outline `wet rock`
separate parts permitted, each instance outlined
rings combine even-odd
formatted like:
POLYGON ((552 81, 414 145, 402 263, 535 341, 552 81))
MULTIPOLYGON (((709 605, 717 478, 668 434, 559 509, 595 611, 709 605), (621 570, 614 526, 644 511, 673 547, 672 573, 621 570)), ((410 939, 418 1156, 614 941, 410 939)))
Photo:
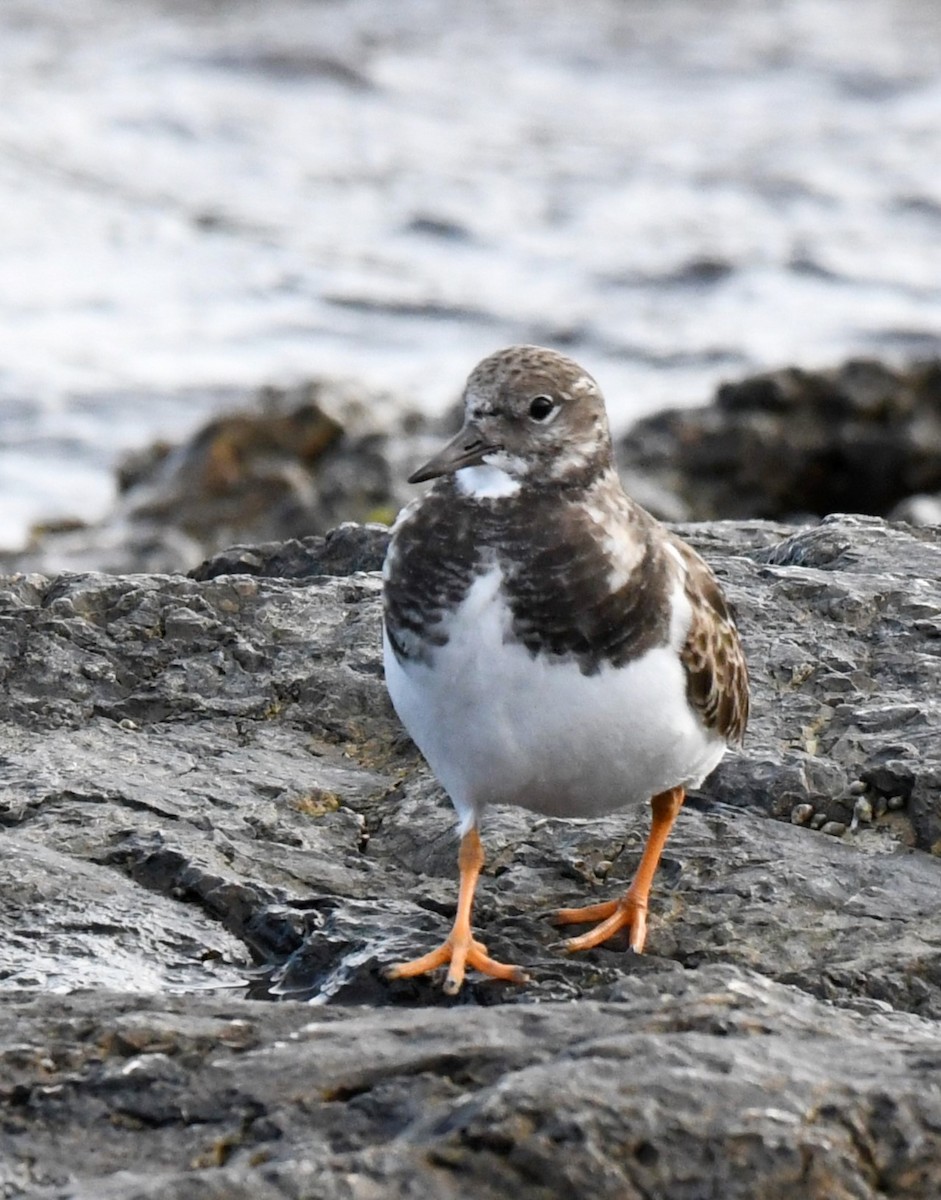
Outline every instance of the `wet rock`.
POLYGON ((32 544, 25 552, 5 555, 6 568, 24 571, 99 570, 114 572, 170 572, 190 570, 212 553, 227 551, 237 543, 282 541, 324 535, 342 521, 390 521, 412 492, 404 483, 416 454, 416 439, 435 425, 385 397, 324 379, 286 389, 264 388, 239 409, 210 421, 179 448, 162 441, 127 457, 117 468, 119 499, 112 513, 97 525, 63 522, 34 530, 32 544))
POLYGON ((875 360, 852 360, 833 370, 815 372, 792 368, 759 375, 721 386, 711 407, 663 412, 637 423, 618 447, 619 464, 628 485, 668 519, 675 519, 677 502, 688 519, 741 518, 792 518, 846 511, 895 517, 917 524, 937 523, 941 491, 941 361, 931 361, 897 371, 875 360))
POLYGON ((875 1006, 862 1012, 836 1008, 745 969, 717 965, 692 972, 661 962, 648 972, 623 978, 606 1001, 463 1009, 459 1015, 435 1008, 396 1011, 312 1009, 295 1003, 264 1007, 234 1000, 74 996, 22 1003, 17 1030, 0 1038, 9 1143, 41 1152, 26 1171, 8 1156, 0 1170, 46 1196, 114 1200, 118 1197, 363 1197, 503 1197, 516 1191, 545 1198, 590 1193, 606 1198, 713 1194, 731 1197, 929 1196, 938 1188, 938 1090, 919 1085, 940 1062, 933 1025, 875 1006))
POLYGON ((389 526, 374 524, 360 525, 345 522, 324 535, 250 546, 233 546, 211 557, 190 572, 191 578, 205 580, 228 574, 246 574, 278 578, 297 579, 318 575, 346 575, 361 571, 381 571, 390 536, 389 526))
POLYGON ((6 1017, 0 1035, 0 1190, 11 1196, 81 1197, 474 1196, 534 1195, 921 1198, 941 1191, 938 1030, 941 1019, 941 756, 941 532, 841 516, 801 530, 759 522, 684 527, 681 532, 712 560, 738 611, 754 678, 753 719, 744 751, 728 758, 681 814, 656 880, 647 955, 631 956, 620 942, 569 958, 547 916, 557 907, 617 895, 642 853, 647 817, 631 811, 588 822, 549 820, 513 808, 493 809, 483 829, 488 858, 475 920, 492 954, 525 964, 533 982, 521 989, 473 978, 455 1002, 432 979, 386 982, 382 965, 432 946, 446 933, 456 900, 454 812, 397 723, 384 693, 379 656, 380 581, 372 569, 386 536, 380 528, 348 527, 286 546, 246 546, 203 566, 200 576, 19 575, 0 580, 0 976, 6 1017), (791 816, 811 809, 822 825, 853 825, 841 837, 821 836, 791 816))

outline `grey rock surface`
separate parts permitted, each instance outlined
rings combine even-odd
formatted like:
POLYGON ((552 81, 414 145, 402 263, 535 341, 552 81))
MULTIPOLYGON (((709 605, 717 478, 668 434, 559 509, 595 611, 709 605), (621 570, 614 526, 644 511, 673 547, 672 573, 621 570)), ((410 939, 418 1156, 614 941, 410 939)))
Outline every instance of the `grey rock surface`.
POLYGON ((646 816, 629 812, 590 822, 548 820, 514 809, 493 809, 483 831, 488 857, 475 922, 494 955, 526 964, 533 980, 524 990, 473 979, 454 1003, 430 979, 386 983, 381 965, 432 945, 446 932, 456 896, 454 814, 395 719, 384 692, 378 647, 380 580, 357 567, 381 559, 385 530, 350 526, 323 540, 234 552, 256 573, 184 576, 10 576, 0 583, 0 1108, 0 1195, 66 1198, 531 1197, 920 1198, 941 1194, 941 690, 941 532, 892 526, 876 518, 836 517, 799 529, 755 521, 680 528, 715 566, 738 611, 754 680, 753 722, 744 752, 728 758, 680 816, 655 884, 648 953, 638 959, 618 944, 566 958, 548 916, 557 906, 616 895, 630 877, 644 842, 646 816))

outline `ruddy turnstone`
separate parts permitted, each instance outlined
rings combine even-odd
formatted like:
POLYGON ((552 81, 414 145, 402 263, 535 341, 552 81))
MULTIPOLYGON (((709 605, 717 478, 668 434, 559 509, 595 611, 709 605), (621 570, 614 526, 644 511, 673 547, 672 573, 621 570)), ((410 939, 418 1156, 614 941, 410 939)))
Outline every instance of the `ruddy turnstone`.
POLYGON ((487 803, 513 803, 548 815, 583 818, 651 801, 653 821, 640 864, 625 895, 606 903, 559 911, 558 924, 601 923, 564 944, 571 951, 595 947, 626 926, 633 951, 644 948, 649 891, 662 849, 689 787, 697 787, 744 732, 748 713, 748 677, 738 633, 716 579, 701 557, 626 495, 616 473, 602 393, 593 378, 573 360, 545 348, 515 345, 483 360, 466 381, 464 427, 444 448, 410 477, 412 484, 435 479, 434 487, 403 510, 395 525, 384 569, 384 660, 388 692, 401 719, 455 805, 461 834, 459 899, 453 929, 438 950, 388 969, 390 978, 410 977, 450 964, 443 990, 458 993, 468 966, 499 979, 526 982, 522 968, 493 960, 471 931, 471 909, 484 857, 477 824, 487 803))

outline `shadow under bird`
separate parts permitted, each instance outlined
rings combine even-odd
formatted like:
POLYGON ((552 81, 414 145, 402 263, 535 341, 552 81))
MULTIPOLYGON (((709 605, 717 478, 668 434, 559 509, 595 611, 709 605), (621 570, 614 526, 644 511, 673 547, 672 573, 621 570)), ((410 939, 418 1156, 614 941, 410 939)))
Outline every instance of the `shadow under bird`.
POLYGON ((471 930, 472 902, 484 857, 477 826, 487 803, 510 803, 553 816, 585 818, 651 802, 652 824, 642 858, 627 893, 609 902, 559 911, 559 924, 597 924, 564 944, 571 952, 597 946, 627 927, 632 950, 643 951, 650 888, 666 840, 689 788, 698 786, 744 733, 748 714, 748 676, 739 636, 717 580, 702 558, 625 494, 617 475, 603 397, 594 379, 574 361, 546 348, 514 345, 483 360, 469 376, 464 393, 465 421, 458 435, 409 478, 412 484, 435 479, 433 487, 403 510, 395 525, 384 568, 384 657, 387 686, 396 711, 454 804, 460 831, 458 909, 450 935, 437 950, 387 969, 391 978, 411 977, 448 965, 444 991, 457 994, 469 966, 497 979, 526 982, 522 967, 493 960, 471 930))

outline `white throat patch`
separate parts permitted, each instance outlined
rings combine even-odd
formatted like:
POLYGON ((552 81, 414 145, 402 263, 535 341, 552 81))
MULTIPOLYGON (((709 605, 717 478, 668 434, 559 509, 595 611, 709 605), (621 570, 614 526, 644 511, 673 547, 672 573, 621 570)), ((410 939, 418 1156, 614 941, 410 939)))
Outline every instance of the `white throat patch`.
POLYGON ((487 464, 465 467, 455 472, 455 478, 458 489, 463 495, 479 499, 489 499, 514 496, 520 492, 520 483, 499 467, 487 464))

